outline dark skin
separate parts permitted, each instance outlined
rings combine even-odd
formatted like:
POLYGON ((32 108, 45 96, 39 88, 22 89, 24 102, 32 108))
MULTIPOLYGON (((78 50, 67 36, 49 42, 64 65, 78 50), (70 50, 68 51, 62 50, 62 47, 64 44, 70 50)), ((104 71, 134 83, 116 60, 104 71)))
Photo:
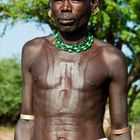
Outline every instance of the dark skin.
MULTIPOLYGON (((106 101, 109 98, 111 121, 111 129, 119 129, 127 127, 127 96, 126 92, 127 88, 127 66, 125 58, 121 51, 107 43, 104 43, 96 39, 94 41, 91 48, 84 52, 76 53, 71 53, 62 51, 56 48, 53 43, 54 41, 52 37, 49 37, 43 37, 34 39, 26 43, 23 48, 22 59, 22 67, 24 84, 23 91, 23 95, 22 114, 35 115, 35 120, 33 121, 19 120, 16 129, 15 136, 15 140, 95 140, 105 138, 105 135, 103 129, 103 121, 106 101)), ((84 40, 87 33, 87 24, 89 20, 91 11, 94 10, 97 5, 96 0, 91 1, 85 0, 50 0, 50 6, 52 13, 52 17, 56 24, 61 35, 62 40, 69 45, 74 45, 84 40)), ((111 135, 110 140, 131 140, 130 133, 129 132, 119 135, 111 135)))

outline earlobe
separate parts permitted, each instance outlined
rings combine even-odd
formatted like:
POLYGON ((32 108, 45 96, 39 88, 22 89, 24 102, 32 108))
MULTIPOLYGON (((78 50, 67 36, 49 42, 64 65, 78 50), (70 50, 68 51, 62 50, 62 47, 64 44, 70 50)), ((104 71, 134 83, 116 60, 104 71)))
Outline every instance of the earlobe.
POLYGON ((48 12, 48 15, 51 19, 52 17, 52 11, 50 9, 48 12))
POLYGON ((54 20, 53 17, 51 9, 50 11, 49 9, 48 14, 49 18, 52 20, 54 20))
POLYGON ((95 11, 92 11, 92 15, 95 16, 99 11, 99 7, 97 7, 93 10, 95 11))
POLYGON ((99 11, 98 2, 98 0, 91 0, 91 9, 92 15, 96 15, 99 11))

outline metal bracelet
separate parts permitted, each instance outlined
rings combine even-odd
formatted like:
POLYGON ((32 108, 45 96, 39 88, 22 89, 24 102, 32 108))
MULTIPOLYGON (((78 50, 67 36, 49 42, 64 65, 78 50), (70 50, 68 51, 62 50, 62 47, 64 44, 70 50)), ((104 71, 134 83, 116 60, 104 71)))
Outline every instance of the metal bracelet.
POLYGON ((123 134, 129 132, 130 128, 129 130, 129 127, 125 127, 127 128, 124 128, 116 130, 111 129, 110 132, 110 134, 116 135, 123 134))

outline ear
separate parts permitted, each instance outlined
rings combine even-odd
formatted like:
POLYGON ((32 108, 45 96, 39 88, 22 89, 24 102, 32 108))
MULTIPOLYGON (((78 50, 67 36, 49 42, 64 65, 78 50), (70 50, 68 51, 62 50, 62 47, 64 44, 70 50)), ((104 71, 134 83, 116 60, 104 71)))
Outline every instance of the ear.
POLYGON ((93 12, 98 6, 98 0, 90 0, 91 6, 91 11, 93 12))

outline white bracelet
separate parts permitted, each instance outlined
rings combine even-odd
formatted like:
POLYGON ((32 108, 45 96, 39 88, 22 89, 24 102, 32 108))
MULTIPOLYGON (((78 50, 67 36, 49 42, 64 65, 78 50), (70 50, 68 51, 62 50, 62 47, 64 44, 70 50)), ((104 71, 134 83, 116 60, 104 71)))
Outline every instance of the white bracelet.
POLYGON ((34 120, 34 115, 30 115, 20 114, 20 119, 27 120, 34 120))

